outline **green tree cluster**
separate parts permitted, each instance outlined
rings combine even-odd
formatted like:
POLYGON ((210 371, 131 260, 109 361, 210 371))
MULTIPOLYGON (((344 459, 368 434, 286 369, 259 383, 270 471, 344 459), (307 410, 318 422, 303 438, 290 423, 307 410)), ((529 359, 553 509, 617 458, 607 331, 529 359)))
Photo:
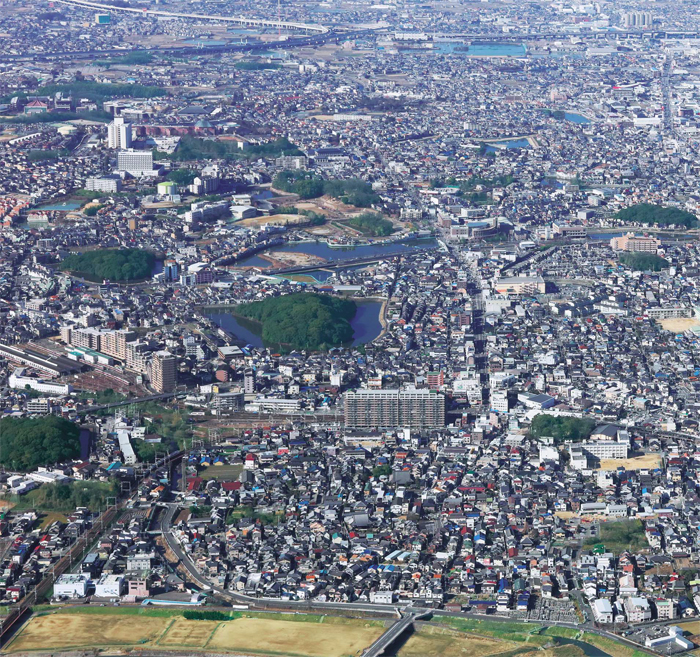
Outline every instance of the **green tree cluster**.
POLYGON ((636 222, 649 225, 657 225, 661 226, 678 225, 687 228, 691 228, 696 226, 698 222, 696 215, 686 211, 673 207, 667 207, 646 203, 642 203, 623 209, 614 216, 618 219, 625 222, 636 222))
POLYGON ((365 235, 376 237, 383 237, 390 236, 394 231, 394 227, 391 221, 384 219, 381 215, 373 213, 363 213, 347 221, 347 224, 360 231, 365 235))
POLYGON ((134 98, 153 98, 167 95, 167 91, 161 87, 136 84, 101 83, 84 80, 77 80, 70 83, 52 84, 41 87, 38 92, 43 95, 53 96, 59 92, 76 97, 83 98, 98 102, 115 98, 129 97, 134 98))
POLYGON ((312 293, 297 293, 240 305, 236 309, 236 314, 262 324, 262 337, 266 342, 295 349, 324 350, 342 345, 352 340, 353 330, 350 322, 355 315, 357 308, 353 301, 335 298, 328 295, 312 293))
POLYGON ((40 418, 5 418, 0 421, 0 463, 11 470, 24 471, 32 470, 41 465, 52 464, 76 458, 80 455, 79 426, 65 419, 55 416, 48 416, 40 418))
POLYGON ((95 63, 102 66, 119 65, 145 65, 151 63, 154 58, 152 53, 147 51, 134 51, 122 56, 113 58, 106 60, 99 60, 95 63))
POLYGON ((148 251, 137 249, 120 249, 116 250, 98 250, 67 256, 60 266, 61 270, 73 272, 86 278, 103 279, 118 282, 138 280, 144 279, 150 276, 155 260, 154 254, 148 251))
POLYGON ((592 419, 558 416, 554 416, 543 414, 538 414, 533 420, 530 428, 530 432, 535 438, 548 437, 553 437, 556 443, 567 441, 578 441, 586 439, 590 436, 596 424, 592 419))
POLYGON ((226 621, 231 619, 230 615, 224 612, 218 611, 184 611, 182 616, 186 619, 191 620, 226 621))
POLYGON ((167 180, 174 182, 181 186, 187 186, 193 183, 196 176, 197 178, 197 173, 187 168, 179 168, 168 173, 167 180))
POLYGON ((665 259, 655 254, 636 252, 626 252, 620 254, 619 258, 621 263, 626 265, 635 271, 653 271, 657 272, 669 267, 670 263, 665 259))
POLYGON ((97 213, 105 206, 102 204, 92 204, 87 207, 83 210, 83 214, 89 217, 93 217, 97 215, 97 213))
POLYGON ((159 152, 154 153, 155 159, 170 159, 176 161, 188 161, 208 159, 224 159, 228 160, 251 159, 262 157, 277 157, 283 155, 298 155, 302 152, 285 137, 261 144, 251 144, 244 150, 240 150, 236 142, 201 139, 190 136, 183 136, 176 151, 172 155, 159 152))
POLYGON ((380 201, 380 197, 373 191, 370 184, 358 178, 353 178, 346 180, 323 180, 308 172, 291 171, 285 170, 276 175, 273 181, 273 187, 289 193, 297 194, 302 199, 316 198, 327 195, 340 200, 345 203, 359 207, 368 207, 380 201))

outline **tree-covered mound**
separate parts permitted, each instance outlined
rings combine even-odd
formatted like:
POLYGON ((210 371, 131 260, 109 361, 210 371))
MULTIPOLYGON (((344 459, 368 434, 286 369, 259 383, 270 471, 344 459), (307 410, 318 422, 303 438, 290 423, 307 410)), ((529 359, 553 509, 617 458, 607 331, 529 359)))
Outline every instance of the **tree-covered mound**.
POLYGON ((555 416, 544 414, 540 414, 534 417, 530 428, 530 432, 535 438, 550 437, 554 438, 555 442, 574 441, 580 441, 589 438, 596 425, 594 420, 586 418, 580 418, 564 416, 555 416))
POLYGON ((151 274, 155 259, 154 254, 148 251, 137 249, 120 249, 118 250, 97 250, 68 256, 61 264, 60 268, 74 273, 88 279, 99 280, 105 279, 117 282, 133 281, 148 278, 151 274))
POLYGON ((305 171, 293 171, 285 170, 276 175, 273 181, 273 188, 296 194, 302 199, 317 198, 324 195, 330 196, 355 207, 369 207, 382 199, 375 193, 370 184, 358 178, 325 180, 305 171))
POLYGON ((9 469, 19 471, 30 471, 41 465, 53 464, 75 458, 80 455, 79 426, 63 418, 55 416, 47 416, 40 418, 5 418, 0 421, 0 463, 9 469))
POLYGON ((621 254, 619 258, 621 263, 625 264, 635 271, 655 271, 657 272, 669 267, 669 262, 665 259, 655 254, 638 252, 627 252, 621 254))
POLYGON ((623 209, 614 216, 618 219, 627 222, 636 222, 649 225, 657 225, 661 226, 678 225, 688 228, 694 227, 697 223, 698 219, 694 214, 674 207, 665 207, 646 203, 642 203, 623 209))
POLYGON ((350 322, 355 315, 357 308, 353 301, 335 298, 327 295, 311 293, 297 293, 239 305, 236 309, 236 314, 259 323, 262 327, 261 334, 265 342, 278 344, 291 349, 325 350, 345 344, 352 340, 353 332, 350 322))

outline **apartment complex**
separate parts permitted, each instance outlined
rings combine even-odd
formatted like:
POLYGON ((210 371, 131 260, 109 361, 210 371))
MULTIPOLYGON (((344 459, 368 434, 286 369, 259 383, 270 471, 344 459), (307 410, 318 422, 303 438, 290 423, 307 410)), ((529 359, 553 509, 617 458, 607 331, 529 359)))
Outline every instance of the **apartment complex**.
POLYGON ((445 422, 445 400, 443 395, 427 389, 400 389, 379 390, 362 389, 347 392, 344 397, 344 419, 346 428, 378 428, 401 427, 424 429, 442 427, 445 422))
POLYGON ((612 238, 610 242, 611 248, 616 251, 637 252, 656 253, 661 244, 659 240, 653 237, 647 236, 637 236, 632 233, 628 233, 620 237, 612 238))
POLYGON ((153 389, 160 393, 171 392, 176 388, 177 380, 176 357, 167 351, 163 350, 154 353, 151 365, 151 382, 153 389))

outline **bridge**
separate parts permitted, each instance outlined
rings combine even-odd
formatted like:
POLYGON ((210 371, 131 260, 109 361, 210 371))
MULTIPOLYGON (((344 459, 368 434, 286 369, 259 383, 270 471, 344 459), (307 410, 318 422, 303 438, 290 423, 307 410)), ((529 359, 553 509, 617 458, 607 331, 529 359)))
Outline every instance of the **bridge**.
POLYGON ((421 611, 413 610, 410 607, 405 610, 405 614, 400 620, 395 623, 368 648, 364 652, 363 657, 380 657, 403 633, 412 628, 414 621, 431 613, 430 609, 421 611))
POLYGON ((163 400, 178 397, 182 397, 186 396, 186 393, 177 393, 172 392, 168 393, 157 394, 136 398, 128 398, 124 400, 107 404, 86 406, 77 412, 79 415, 93 413, 104 410, 108 410, 114 408, 153 401, 163 400))
POLYGON ((329 32, 328 28, 321 25, 253 18, 249 18, 238 16, 224 16, 201 14, 192 14, 172 12, 142 8, 117 6, 85 0, 55 0, 61 3, 85 8, 114 11, 124 11, 142 15, 161 16, 189 19, 213 20, 227 22, 248 27, 260 27, 317 33, 324 34, 329 32))

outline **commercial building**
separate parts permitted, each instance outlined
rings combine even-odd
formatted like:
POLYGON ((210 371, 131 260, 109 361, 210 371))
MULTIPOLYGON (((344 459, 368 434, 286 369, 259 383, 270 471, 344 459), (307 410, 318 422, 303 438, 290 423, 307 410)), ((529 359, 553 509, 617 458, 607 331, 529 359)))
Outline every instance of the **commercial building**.
POLYGON ((108 147, 112 149, 130 149, 132 142, 132 124, 125 122, 124 118, 120 117, 116 117, 108 126, 108 147))
POLYGON ((519 276, 517 277, 507 277, 498 279, 494 284, 495 291, 500 294, 526 295, 531 294, 543 294, 546 290, 546 285, 544 279, 540 276, 519 276))
POLYGON ((125 581, 123 575, 108 574, 101 576, 95 585, 95 597, 108 598, 120 597, 125 591, 125 581))
POLYGON ((628 623, 636 623, 645 622, 651 620, 651 609, 648 601, 646 598, 638 597, 630 597, 624 600, 624 608, 628 623))
POLYGON ((119 171, 124 171, 134 176, 140 177, 145 176, 155 176, 159 172, 153 168, 153 156, 151 151, 139 151, 131 149, 129 150, 119 150, 117 157, 117 166, 119 171))
POLYGON ((613 612, 611 604, 607 598, 592 600, 591 607, 595 621, 602 624, 611 624, 613 621, 613 612))
POLYGON ((656 253, 661 244, 659 240, 653 237, 647 236, 638 236, 628 232, 627 234, 619 237, 615 237, 610 240, 610 245, 612 249, 616 251, 637 252, 656 253))
POLYGON ((27 349, 23 349, 0 344, 0 355, 6 358, 11 362, 19 363, 25 365, 41 370, 53 375, 57 376, 76 373, 82 370, 81 366, 70 360, 61 356, 47 356, 27 349))
POLYGON ((162 350, 154 353, 151 365, 151 382, 154 389, 160 393, 170 392, 175 389, 177 382, 177 377, 176 360, 175 356, 164 350, 162 350))
POLYGON ((424 429, 442 427, 445 421, 445 400, 443 395, 427 389, 381 390, 362 389, 344 393, 344 419, 346 428, 379 428, 402 427, 424 429))

